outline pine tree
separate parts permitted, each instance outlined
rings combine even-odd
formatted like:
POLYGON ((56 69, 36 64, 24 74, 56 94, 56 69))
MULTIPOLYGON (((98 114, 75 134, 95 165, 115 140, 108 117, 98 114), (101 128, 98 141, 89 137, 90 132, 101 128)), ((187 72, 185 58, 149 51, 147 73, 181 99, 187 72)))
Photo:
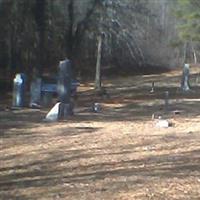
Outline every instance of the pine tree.
POLYGON ((190 40, 195 41, 200 41, 200 1, 198 0, 178 0, 178 3, 177 16, 181 21, 182 22, 180 26, 179 25, 180 36, 182 39, 190 41, 190 40))
POLYGON ((189 60, 191 61, 190 57, 193 56, 193 59, 196 64, 197 60, 197 56, 198 52, 200 49, 199 42, 200 44, 200 1, 198 0, 177 0, 177 4, 176 15, 177 19, 179 19, 180 23, 178 26, 179 36, 182 42, 184 42, 184 62, 188 62, 185 60, 189 60))

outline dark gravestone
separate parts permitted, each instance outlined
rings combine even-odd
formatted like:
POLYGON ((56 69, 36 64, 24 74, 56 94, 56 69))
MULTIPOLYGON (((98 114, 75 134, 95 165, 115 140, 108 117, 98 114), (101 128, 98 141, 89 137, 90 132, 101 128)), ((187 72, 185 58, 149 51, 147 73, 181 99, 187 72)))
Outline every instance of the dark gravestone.
POLYGON ((24 106, 25 96, 25 90, 26 78, 25 74, 16 74, 16 75, 13 82, 13 107, 22 107, 24 106))
POLYGON ((30 107, 40 107, 41 101, 41 95, 42 79, 40 78, 34 78, 31 83, 30 90, 30 107))
POLYGON ((57 91, 58 97, 58 101, 61 103, 59 107, 59 119, 63 119, 73 114, 73 108, 71 100, 71 87, 72 73, 71 64, 70 60, 67 59, 63 61, 60 61, 58 71, 57 91))
POLYGON ((155 84, 153 80, 152 85, 150 92, 150 93, 154 93, 155 84))
POLYGON ((42 101, 41 99, 42 103, 41 103, 43 107, 48 107, 52 105, 53 93, 49 92, 42 92, 42 101))

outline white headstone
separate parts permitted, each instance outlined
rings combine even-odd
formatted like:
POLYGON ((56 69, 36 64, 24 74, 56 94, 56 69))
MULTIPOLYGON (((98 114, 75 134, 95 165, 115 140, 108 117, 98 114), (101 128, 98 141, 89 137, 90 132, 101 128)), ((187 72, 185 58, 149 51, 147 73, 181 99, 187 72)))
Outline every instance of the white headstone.
POLYGON ((60 103, 56 103, 55 105, 49 112, 46 116, 45 119, 45 121, 50 121, 51 122, 58 121, 59 117, 59 112, 60 104, 62 103, 58 102, 60 103))
POLYGON ((15 79, 13 81, 13 107, 22 107, 24 106, 25 92, 25 86, 26 78, 25 74, 21 73, 22 74, 16 74, 15 79))
POLYGON ((170 125, 168 121, 163 119, 158 119, 158 121, 156 123, 156 127, 159 128, 168 128, 170 125))

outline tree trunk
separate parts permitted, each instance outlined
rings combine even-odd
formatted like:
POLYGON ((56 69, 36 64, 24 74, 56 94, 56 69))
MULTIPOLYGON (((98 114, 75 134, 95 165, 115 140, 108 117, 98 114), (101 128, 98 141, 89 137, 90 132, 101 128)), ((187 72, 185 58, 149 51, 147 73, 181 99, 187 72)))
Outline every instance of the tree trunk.
POLYGON ((196 51, 193 45, 192 44, 192 48, 194 60, 194 64, 197 64, 197 58, 196 51))
POLYGON ((185 62, 186 64, 187 54, 187 45, 188 47, 187 41, 184 45, 183 50, 184 51, 183 54, 183 60, 182 64, 184 67, 185 62))
POLYGON ((46 13, 45 15, 47 2, 46 0, 35 0, 35 19, 37 27, 38 35, 39 39, 38 37, 38 49, 37 56, 38 58, 37 69, 36 69, 41 76, 43 72, 43 69, 45 61, 45 41, 46 22, 46 13))
POLYGON ((68 6, 69 20, 69 31, 65 34, 67 35, 66 38, 67 36, 66 40, 67 44, 66 42, 66 46, 67 50, 66 48, 67 55, 69 59, 72 59, 73 51, 73 44, 74 40, 73 42, 74 38, 73 34, 74 18, 74 0, 70 0, 70 2, 68 6))
POLYGON ((95 88, 96 90, 100 90, 101 88, 101 64, 102 48, 102 37, 100 34, 97 38, 98 44, 97 50, 97 54, 96 69, 95 84, 95 88))

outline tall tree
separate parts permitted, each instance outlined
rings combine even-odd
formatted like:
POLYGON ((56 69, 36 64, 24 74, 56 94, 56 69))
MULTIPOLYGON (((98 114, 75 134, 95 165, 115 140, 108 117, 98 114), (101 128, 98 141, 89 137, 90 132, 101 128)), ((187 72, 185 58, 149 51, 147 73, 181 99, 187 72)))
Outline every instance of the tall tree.
POLYGON ((47 1, 45 0, 35 0, 35 19, 37 27, 38 33, 38 53, 37 55, 38 59, 37 68, 38 74, 42 74, 43 69, 45 62, 45 55, 46 57, 45 51, 46 31, 46 11, 47 1))
MULTIPOLYGON (((200 39, 200 1, 198 0, 178 0, 177 3, 176 15, 177 17, 180 21, 180 23, 178 27, 180 39, 183 41, 184 45, 184 62, 188 62, 188 59, 192 56, 190 56, 193 52, 193 56, 194 62, 197 62, 197 51, 200 50, 200 45, 199 47, 200 39)), ((191 63, 191 58, 190 61, 191 63)))

